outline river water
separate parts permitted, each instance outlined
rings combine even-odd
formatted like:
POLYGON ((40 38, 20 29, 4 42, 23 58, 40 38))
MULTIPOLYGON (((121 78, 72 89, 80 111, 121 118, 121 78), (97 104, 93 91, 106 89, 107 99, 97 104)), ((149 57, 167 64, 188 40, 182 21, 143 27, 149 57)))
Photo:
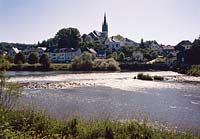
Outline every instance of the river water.
POLYGON ((95 73, 74 73, 52 72, 7 72, 8 76, 10 76, 9 81, 22 82, 24 83, 29 82, 35 82, 39 83, 46 82, 50 83, 52 82, 56 83, 65 82, 80 82, 79 86, 73 87, 68 87, 57 89, 26 89, 20 101, 24 103, 31 103, 35 105, 40 109, 47 110, 49 114, 62 118, 68 117, 69 115, 78 114, 85 118, 87 118, 93 115, 101 117, 123 119, 139 118, 143 115, 147 116, 151 121, 165 123, 170 126, 175 128, 196 131, 199 135, 200 131, 200 77, 191 77, 179 74, 175 72, 167 71, 169 72, 145 72, 145 74, 156 75, 160 75, 169 79, 166 81, 145 81, 134 79, 138 72, 95 73), (178 81, 174 79, 170 77, 178 77, 178 81))

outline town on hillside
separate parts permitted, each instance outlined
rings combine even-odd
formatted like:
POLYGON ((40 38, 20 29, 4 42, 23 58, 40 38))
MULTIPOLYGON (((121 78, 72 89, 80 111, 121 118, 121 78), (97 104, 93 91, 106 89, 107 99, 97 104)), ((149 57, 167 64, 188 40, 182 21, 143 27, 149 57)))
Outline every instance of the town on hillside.
POLYGON ((109 28, 108 25, 105 13, 101 32, 95 30, 88 34, 81 35, 78 29, 74 28, 64 28, 58 31, 55 37, 49 39, 42 42, 38 42, 38 44, 28 45, 24 44, 4 43, 5 42, 0 43, 0 55, 7 56, 9 61, 16 64, 28 62, 29 57, 34 54, 41 58, 44 54, 49 57, 51 63, 70 63, 75 57, 79 57, 82 53, 87 52, 99 59, 113 58, 117 61, 121 63, 147 64, 163 64, 170 68, 182 67, 186 67, 190 65, 196 64, 200 64, 200 59, 198 54, 200 53, 200 37, 191 42, 188 40, 183 40, 176 45, 177 46, 158 44, 156 40, 150 41, 146 41, 141 38, 141 42, 138 43, 128 38, 118 35, 110 37, 108 32, 109 28), (16 56, 20 54, 23 56, 25 60, 16 60, 16 56))

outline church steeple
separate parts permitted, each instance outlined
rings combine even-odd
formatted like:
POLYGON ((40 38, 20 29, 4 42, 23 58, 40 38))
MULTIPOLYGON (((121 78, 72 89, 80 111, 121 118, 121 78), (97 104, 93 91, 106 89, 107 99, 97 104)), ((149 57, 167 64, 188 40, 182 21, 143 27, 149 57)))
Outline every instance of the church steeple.
POLYGON ((106 34, 107 37, 108 34, 108 25, 106 19, 106 13, 104 13, 104 20, 102 26, 102 32, 106 34))

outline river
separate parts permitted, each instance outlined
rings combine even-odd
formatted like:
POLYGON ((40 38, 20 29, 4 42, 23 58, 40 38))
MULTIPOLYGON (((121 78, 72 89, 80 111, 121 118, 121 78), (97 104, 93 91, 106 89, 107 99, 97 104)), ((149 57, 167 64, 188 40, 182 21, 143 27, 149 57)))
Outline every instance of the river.
POLYGON ((39 84, 46 83, 51 84, 49 83, 59 84, 60 83, 75 82, 76 86, 66 86, 58 88, 49 88, 45 89, 39 88, 25 88, 25 90, 20 101, 24 103, 31 103, 37 106, 38 109, 45 110, 50 114, 60 118, 64 118, 70 115, 75 114, 81 115, 82 117, 87 118, 93 115, 108 118, 125 119, 140 118, 144 115, 148 117, 150 121, 157 123, 157 122, 166 124, 171 127, 184 130, 191 130, 199 134, 200 128, 200 77, 192 77, 179 74, 175 72, 167 71, 162 71, 158 72, 143 72, 146 74, 164 76, 168 80, 162 81, 146 81, 134 79, 138 72, 125 72, 103 73, 82 73, 48 72, 8 72, 9 81, 24 83, 35 83, 39 84))

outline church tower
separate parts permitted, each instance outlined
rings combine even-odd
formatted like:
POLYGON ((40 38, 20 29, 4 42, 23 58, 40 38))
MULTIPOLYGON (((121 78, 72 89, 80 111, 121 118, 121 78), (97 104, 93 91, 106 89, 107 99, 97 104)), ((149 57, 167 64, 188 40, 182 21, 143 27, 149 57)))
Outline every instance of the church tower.
POLYGON ((106 19, 106 14, 104 12, 104 20, 102 26, 102 31, 106 36, 107 38, 108 36, 108 25, 106 19))

